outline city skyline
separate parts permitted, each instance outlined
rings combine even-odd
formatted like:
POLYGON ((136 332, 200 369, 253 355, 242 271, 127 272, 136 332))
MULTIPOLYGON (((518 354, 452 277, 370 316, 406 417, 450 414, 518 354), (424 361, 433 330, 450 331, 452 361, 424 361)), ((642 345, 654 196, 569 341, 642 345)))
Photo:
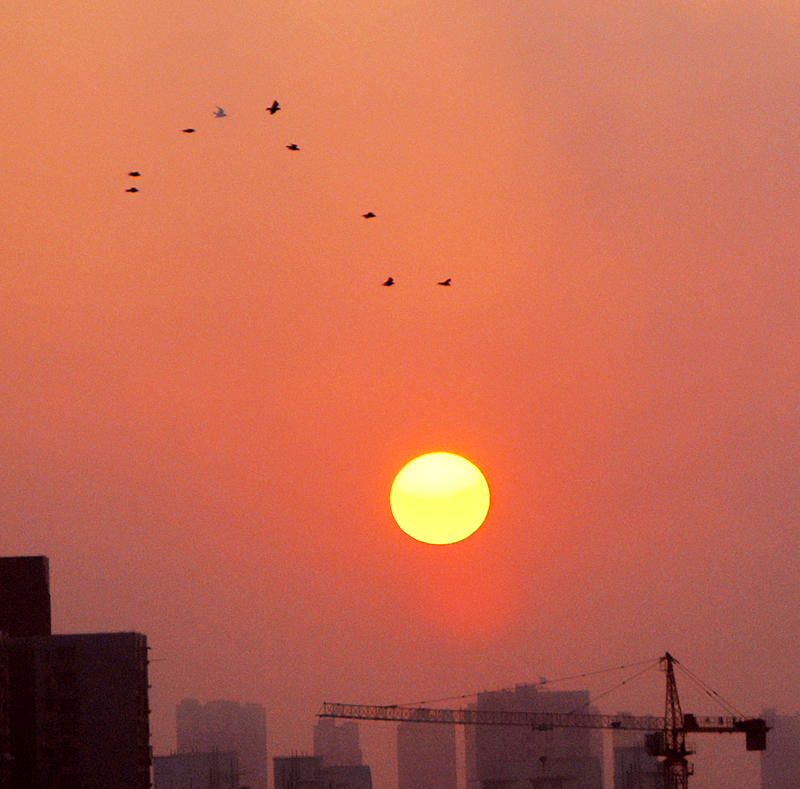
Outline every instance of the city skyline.
MULTIPOLYGON (((695 743, 682 744, 685 734, 744 734, 747 752, 761 752, 761 789, 790 789, 799 762, 797 718, 768 709, 760 719, 744 719, 738 709, 668 652, 657 659, 569 677, 479 693, 475 702, 459 709, 445 709, 425 703, 386 706, 324 703, 313 731, 314 755, 274 756, 276 789, 372 789, 372 767, 363 763, 358 721, 396 721, 397 789, 480 787, 487 789, 526 789, 530 783, 548 789, 574 785, 589 789, 656 789, 685 786, 686 776, 694 776, 695 743), (665 674, 665 716, 603 713, 592 703, 651 673, 665 674), (700 716, 684 711, 675 671, 725 710, 726 715, 700 716), (556 689, 551 686, 600 676, 620 680, 598 697, 588 691, 556 689), (460 724, 465 726, 460 782, 455 732, 460 724), (684 765, 667 769, 673 755, 684 765)), ((141 786, 150 772, 148 650, 146 635, 133 633, 52 634, 48 556, 0 557, 0 763, 0 787, 24 789, 30 781, 91 782, 113 780, 122 785, 141 786)), ((155 787, 183 786, 190 789, 196 781, 215 789, 224 783, 235 789, 244 776, 247 789, 268 789, 266 713, 263 705, 220 699, 204 703, 189 697, 176 707, 177 753, 152 758, 155 787)))
MULTIPOLYGON (((6 121, 0 129, 4 186, 0 193, 0 531, 4 555, 46 555, 52 572, 52 630, 59 633, 132 632, 148 634, 152 745, 158 754, 175 749, 174 712, 181 699, 253 701, 267 709, 270 754, 311 749, 315 715, 324 700, 392 704, 459 696, 577 675, 671 653, 747 714, 799 711, 800 610, 798 460, 800 456, 800 222, 800 7, 788 0, 444 0, 440 3, 293 0, 10 2, 0 24, 6 121), (390 509, 391 481, 411 459, 433 451, 459 454, 480 468, 492 493, 488 516, 474 535, 451 545, 422 545, 398 529, 390 509)), ((758 789, 759 765, 735 742, 702 742, 693 789, 758 789)), ((361 747, 377 789, 394 789, 393 730, 362 726, 361 747)), ((610 708, 659 715, 664 696, 656 681, 646 689, 628 689, 610 708)), ((688 711, 712 713, 708 706, 682 685, 688 711)))

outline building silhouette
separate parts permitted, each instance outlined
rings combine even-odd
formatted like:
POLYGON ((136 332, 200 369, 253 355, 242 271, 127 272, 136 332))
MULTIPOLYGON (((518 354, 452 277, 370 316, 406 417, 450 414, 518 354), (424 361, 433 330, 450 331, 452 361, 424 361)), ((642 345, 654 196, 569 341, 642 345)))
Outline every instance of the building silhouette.
POLYGON ((0 559, 0 584, 3 627, 8 628, 0 640, 0 752, 7 743, 0 771, 0 786, 7 789, 150 789, 150 762, 147 657, 146 637, 138 633, 110 633, 50 635, 48 563, 46 557, 12 557, 0 559), (25 622, 26 612, 30 612, 30 622, 25 622))
POLYGON ((370 767, 366 765, 342 765, 338 766, 322 767, 322 774, 323 780, 327 789, 372 789, 372 780, 370 767))
POLYGON ((614 789, 664 789, 664 780, 659 768, 659 760, 646 752, 643 742, 640 746, 626 746, 614 747, 613 751, 614 767, 614 789))
POLYGON ((202 704, 197 699, 185 699, 178 704, 176 711, 177 735, 177 749, 179 753, 196 752, 230 751, 237 753, 242 784, 254 789, 268 789, 266 731, 266 714, 263 706, 254 703, 240 704, 234 701, 218 700, 202 704))
POLYGON ((328 789, 322 776, 323 763, 320 757, 304 755, 293 755, 284 757, 274 757, 273 762, 273 769, 274 789, 328 789))
POLYGON ((239 789, 239 769, 238 758, 235 752, 212 751, 183 753, 153 757, 153 789, 239 789))
POLYGON ((274 789, 372 789, 371 769, 365 765, 355 765, 325 766, 321 757, 317 756, 294 755, 285 757, 277 757, 273 759, 274 771, 274 789))
MULTIPOLYGON (((645 747, 645 733, 640 731, 618 729, 612 731, 612 742, 614 769, 614 789, 664 789, 664 779, 660 769, 660 763, 658 758, 649 754, 645 747)), ((620 712, 615 715, 619 719, 631 716, 631 713, 620 712)))
MULTIPOLYGON (((603 789, 603 747, 601 732, 593 730, 568 728, 537 731, 523 727, 499 726, 473 726, 466 729, 467 785, 481 789, 603 789)), ((518 685, 515 689, 479 693, 475 708, 482 710, 563 713, 578 711, 595 715, 598 711, 589 704, 589 691, 543 691, 539 685, 518 685)))
POLYGON ((763 712, 761 717, 765 719, 768 726, 772 727, 769 736, 769 747, 761 753, 761 789, 798 789, 800 785, 800 714, 788 715, 779 715, 775 709, 768 709, 763 712))
POLYGON ((11 779, 12 760, 10 734, 10 692, 8 662, 9 655, 7 645, 8 637, 0 631, 0 789, 10 789, 11 779))
POLYGON ((51 634, 51 610, 49 584, 49 559, 43 556, 22 556, 18 557, 0 557, 0 631, 12 637, 47 636, 51 634))
POLYGON ((451 725, 400 723, 397 728, 398 789, 456 789, 457 777, 455 727, 451 725))
POLYGON ((329 718, 321 718, 314 728, 314 755, 322 759, 323 767, 362 765, 362 752, 360 748, 358 723, 354 721, 347 721, 337 725, 335 719, 329 718))
POLYGON ((146 637, 137 633, 103 633, 10 639, 12 700, 11 711, 12 752, 17 770, 15 787, 97 789, 108 787, 137 789, 149 787, 150 753, 146 637))

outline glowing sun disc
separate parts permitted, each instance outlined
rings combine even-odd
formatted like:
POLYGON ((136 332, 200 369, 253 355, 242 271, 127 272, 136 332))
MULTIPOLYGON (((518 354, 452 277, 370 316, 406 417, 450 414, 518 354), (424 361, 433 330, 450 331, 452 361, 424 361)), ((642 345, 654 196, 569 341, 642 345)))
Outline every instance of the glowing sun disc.
POLYGON ((393 516, 402 530, 415 539, 432 544, 449 544, 465 539, 479 528, 485 519, 489 508, 489 487, 480 469, 464 458, 448 452, 436 452, 420 456, 406 464, 396 476, 391 488, 390 503, 393 516))

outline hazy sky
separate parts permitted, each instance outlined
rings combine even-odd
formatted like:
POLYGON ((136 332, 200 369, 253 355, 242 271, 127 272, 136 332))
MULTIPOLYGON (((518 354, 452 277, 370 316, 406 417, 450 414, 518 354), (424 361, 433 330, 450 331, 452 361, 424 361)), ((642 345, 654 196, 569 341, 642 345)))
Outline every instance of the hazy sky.
MULTIPOLYGON (((310 749, 313 718, 322 700, 392 703, 460 694, 656 657, 668 649, 744 711, 798 710, 800 383, 800 8, 789 0, 466 0, 462 2, 265 0, 6 0, 0 27, 2 105, 0 219, 0 542, 4 555, 44 553, 50 557, 56 631, 139 630, 152 644, 152 729, 156 753, 174 747, 174 705, 185 696, 261 701, 268 708, 270 755, 310 749), (396 528, 387 505, 390 483, 405 461, 434 449, 463 453, 484 471, 494 496, 487 524, 461 545, 426 547, 396 528), (284 108, 272 117, 263 110, 275 98, 284 108)), ((660 690, 636 711, 659 712, 660 690)), ((392 789, 392 775, 379 769, 377 789, 392 789)), ((750 755, 743 770, 754 779, 758 757, 750 755)), ((695 789, 708 787, 699 759, 695 789)))

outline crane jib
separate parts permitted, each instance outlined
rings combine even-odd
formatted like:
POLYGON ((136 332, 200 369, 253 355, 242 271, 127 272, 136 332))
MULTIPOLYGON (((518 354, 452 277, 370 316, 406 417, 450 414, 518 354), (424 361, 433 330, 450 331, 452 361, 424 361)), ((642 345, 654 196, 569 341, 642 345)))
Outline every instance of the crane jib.
MULTIPOLYGON (((652 716, 600 715, 514 711, 495 711, 468 709, 450 709, 352 704, 325 702, 317 716, 322 717, 384 721, 464 725, 517 726, 543 731, 559 728, 603 729, 649 732, 664 731, 666 723, 664 717, 652 716)), ((682 730, 688 733, 746 733, 748 750, 764 750, 768 727, 763 719, 751 719, 732 717, 701 717, 685 714, 682 730)))

